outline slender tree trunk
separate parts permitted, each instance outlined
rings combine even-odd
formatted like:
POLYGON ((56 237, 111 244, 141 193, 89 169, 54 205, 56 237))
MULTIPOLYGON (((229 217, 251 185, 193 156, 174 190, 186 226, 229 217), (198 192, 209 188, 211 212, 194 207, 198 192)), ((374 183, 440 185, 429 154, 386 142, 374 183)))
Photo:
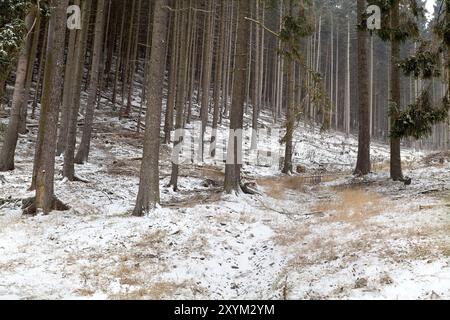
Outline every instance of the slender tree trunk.
POLYGON ((335 129, 338 130, 339 118, 339 31, 337 31, 336 36, 336 63, 335 84, 335 129))
POLYGON ((247 69, 247 46, 249 39, 250 23, 244 18, 248 17, 250 10, 250 2, 246 0, 237 1, 239 6, 238 13, 238 23, 235 59, 234 84, 234 90, 232 102, 232 111, 230 114, 230 130, 227 154, 227 161, 225 171, 225 193, 240 192, 240 173, 242 165, 242 140, 243 114, 246 94, 245 93, 245 86, 241 85, 245 83, 247 69))
POLYGON ((129 85, 128 90, 127 105, 125 111, 125 117, 129 117, 132 110, 132 104, 134 88, 134 76, 136 72, 136 62, 138 58, 138 44, 139 40, 140 22, 142 0, 138 0, 136 15, 136 25, 134 29, 134 34, 133 47, 131 57, 131 67, 129 73, 129 85))
MULTIPOLYGON (((168 92, 166 109, 165 114, 164 137, 164 143, 169 145, 171 138, 171 133, 173 130, 174 107, 175 103, 177 83, 178 69, 179 38, 180 27, 179 29, 181 12, 177 10, 174 16, 172 26, 171 54, 170 60, 169 79, 169 85, 168 92)), ((179 0, 175 0, 175 8, 178 9, 179 0)))
POLYGON ((150 59, 149 63, 152 67, 150 71, 147 87, 148 97, 148 106, 146 116, 146 126, 144 142, 143 160, 141 166, 139 190, 136 205, 134 211, 134 216, 141 216, 147 212, 160 202, 159 179, 159 159, 160 137, 161 113, 163 93, 163 82, 160 78, 164 78, 165 68, 166 38, 168 14, 168 10, 165 8, 168 4, 168 0, 155 0, 153 26, 152 47, 150 59))
POLYGON ((345 104, 345 116, 344 120, 345 126, 344 124, 345 131, 347 138, 350 134, 350 116, 351 108, 350 110, 351 104, 351 95, 350 88, 351 84, 350 65, 350 47, 351 43, 350 34, 350 17, 348 17, 348 22, 347 43, 347 60, 346 67, 347 65, 346 76, 346 83, 345 104))
MULTIPOLYGON (((179 159, 179 149, 178 149, 183 141, 184 108, 186 99, 186 88, 187 66, 188 43, 187 36, 189 28, 188 13, 183 11, 181 14, 182 18, 181 27, 180 47, 179 70, 178 83, 176 101, 176 114, 175 135, 172 162, 172 170, 170 184, 173 188, 175 192, 178 190, 179 159)), ((183 6, 189 3, 185 0, 180 0, 183 6)))
POLYGON ((70 115, 68 125, 68 129, 66 145, 64 155, 63 176, 70 181, 74 181, 78 180, 75 176, 75 154, 77 130, 78 113, 80 108, 81 92, 85 55, 89 25, 89 18, 91 10, 91 1, 87 0, 82 1, 82 30, 77 30, 76 37, 76 44, 74 56, 74 67, 73 72, 74 72, 72 84, 72 96, 70 102, 70 115))
MULTIPOLYGON (((18 138, 21 119, 21 110, 26 98, 26 89, 27 71, 33 38, 29 36, 25 43, 25 47, 22 51, 19 56, 14 90, 12 104, 10 119, 3 146, 0 155, 0 172, 5 171, 14 170, 14 159, 18 138)), ((28 29, 30 30, 33 24, 36 15, 36 11, 32 11, 26 18, 25 23, 28 29)))
MULTIPOLYGON (((295 122, 295 65, 292 57, 288 55, 285 60, 286 65, 287 81, 287 113, 286 118, 285 153, 284 164, 282 172, 285 174, 289 174, 293 172, 293 138, 295 122)), ((293 46, 294 48, 292 41, 296 41, 291 39, 283 44, 287 53, 292 54, 293 46)), ((294 15, 294 5, 293 0, 286 4, 287 11, 292 18, 294 15)))
POLYGON ((132 55, 132 51, 134 40, 133 33, 133 29, 135 22, 136 5, 136 1, 140 0, 130 0, 132 4, 131 5, 131 9, 130 13, 131 19, 128 27, 127 38, 127 43, 125 55, 125 62, 123 71, 123 75, 124 79, 122 83, 121 94, 121 105, 119 117, 120 120, 123 116, 128 117, 126 113, 126 108, 124 100, 126 92, 126 88, 130 89, 129 85, 130 81, 130 75, 135 71, 130 69, 131 62, 130 60, 132 55))
POLYGON ((39 39, 41 21, 41 17, 40 12, 37 12, 37 8, 35 8, 36 12, 36 17, 35 24, 33 28, 33 33, 32 44, 29 55, 29 58, 27 66, 27 73, 25 87, 25 92, 23 104, 21 108, 21 120, 19 130, 19 134, 27 134, 27 128, 26 124, 27 122, 28 108, 28 104, 30 96, 30 91, 32 83, 33 77, 34 68, 36 60, 37 50, 39 39))
POLYGON ((225 9, 225 0, 220 0, 220 28, 219 49, 216 54, 216 70, 214 84, 214 107, 212 129, 211 141, 210 148, 210 154, 213 159, 216 155, 216 151, 217 131, 219 118, 220 108, 220 100, 222 91, 221 90, 222 86, 223 66, 223 61, 225 42, 225 20, 226 16, 225 9))
POLYGON ((329 81, 330 91, 330 96, 331 106, 329 122, 329 127, 332 128, 333 120, 333 113, 335 109, 334 104, 335 104, 334 97, 334 57, 335 59, 334 52, 334 18, 332 14, 331 17, 331 25, 330 46, 330 52, 331 50, 330 57, 331 64, 330 69, 330 77, 329 81))
POLYGON ((286 142, 285 153, 284 164, 282 172, 285 174, 289 174, 293 172, 293 166, 292 162, 293 158, 293 137, 295 122, 295 112, 294 97, 295 91, 294 68, 294 63, 291 58, 287 58, 286 60, 287 78, 288 84, 287 101, 286 129, 285 144, 286 142))
MULTIPOLYGON (((358 32, 358 86, 359 108, 358 114, 359 116, 358 153, 356 168, 354 173, 358 175, 367 175, 371 171, 370 154, 370 112, 369 85, 368 73, 369 69, 368 58, 368 31, 359 29, 358 32)), ((359 26, 363 24, 366 5, 366 0, 358 0, 357 5, 359 26)))
POLYGON ((197 32, 198 34, 197 27, 197 13, 195 10, 192 14, 192 21, 193 19, 192 27, 192 31, 190 35, 190 65, 191 65, 189 77, 188 96, 189 97, 186 123, 190 124, 192 116, 192 110, 195 82, 196 73, 198 64, 197 65, 198 60, 197 57, 198 47, 197 43, 198 37, 197 32))
POLYGON ((75 159, 75 163, 80 164, 87 162, 89 155, 94 116, 95 104, 96 97, 99 78, 99 65, 103 40, 104 24, 104 6, 105 0, 98 0, 97 6, 94 41, 92 52, 93 52, 91 75, 88 93, 88 97, 85 116, 85 123, 84 123, 82 139, 75 159))
MULTIPOLYGON (((68 125, 70 114, 72 98, 72 91, 73 87, 72 84, 74 72, 73 71, 75 66, 74 61, 75 57, 74 56, 76 42, 76 36, 77 30, 69 30, 69 40, 67 57, 65 67, 65 78, 63 90, 63 102, 61 110, 60 121, 60 126, 57 145, 57 155, 61 155, 65 151, 67 139, 68 125)), ((74 4, 79 5, 79 1, 75 1, 74 4)))
POLYGON ((374 129, 374 96, 373 98, 374 92, 374 48, 373 46, 374 42, 374 38, 371 34, 370 39, 370 73, 369 77, 370 81, 369 86, 369 105, 370 127, 370 132, 371 136, 374 135, 375 130, 374 129))
POLYGON ((116 61, 115 72, 113 88, 112 99, 113 110, 115 111, 116 109, 117 90, 119 78, 120 76, 120 70, 122 67, 122 61, 123 37, 125 25, 126 12, 125 7, 126 9, 126 2, 122 0, 122 14, 120 31, 118 45, 118 51, 116 61))
MULTIPOLYGON (((391 110, 391 127, 392 127, 398 115, 398 110, 400 107, 400 69, 398 64, 400 60, 400 43, 396 40, 393 34, 391 37, 391 77, 390 81, 391 95, 391 100, 394 105, 394 109, 391 110)), ((390 142, 391 151, 390 172, 391 178, 395 181, 403 180, 403 177, 401 161, 401 152, 400 139, 391 137, 390 142)), ((399 0, 393 0, 391 11, 391 29, 397 30, 399 27, 399 0)))
POLYGON ((36 79, 37 77, 35 88, 34 97, 32 105, 31 119, 35 119, 35 116, 38 103, 38 100, 40 100, 41 89, 41 85, 45 61, 44 57, 45 55, 47 44, 48 25, 48 21, 46 20, 45 19, 44 35, 43 39, 41 43, 40 53, 38 61, 39 65, 37 74, 36 79))
MULTIPOLYGON (((137 133, 140 133, 141 129, 141 121, 144 104, 145 104, 147 99, 148 75, 151 70, 149 69, 150 63, 150 45, 152 41, 152 24, 148 23, 146 33, 147 31, 146 39, 145 56, 145 60, 143 74, 143 81, 144 79, 142 90, 140 106, 138 115, 137 126, 137 133)), ((149 5, 148 16, 150 17, 152 13, 152 7, 153 6, 149 5)), ((165 72, 162 77, 165 78, 165 72)), ((164 33, 169 34, 169 31, 164 33)), ((165 64, 165 58, 164 60, 164 66, 165 64)))
MULTIPOLYGON (((263 34, 264 32, 260 30, 260 26, 256 26, 255 31, 255 39, 256 37, 255 46, 255 50, 254 87, 255 87, 253 99, 252 110, 252 129, 251 144, 250 148, 255 151, 257 148, 258 132, 257 134, 258 126, 258 113, 259 108, 261 92, 261 85, 260 83, 261 71, 260 38, 260 34, 263 34)), ((260 10, 260 1, 256 0, 255 4, 256 4, 255 14, 256 20, 261 21, 264 25, 264 21, 261 19, 260 10)))
POLYGON ((206 31, 203 54, 204 61, 203 68, 202 91, 203 91, 201 105, 201 134, 199 146, 199 161, 203 161, 204 153, 204 137, 206 130, 208 122, 208 115, 210 99, 210 92, 212 69, 212 61, 213 53, 212 46, 214 35, 213 28, 214 18, 214 14, 213 9, 215 6, 215 0, 208 0, 208 10, 206 28, 205 33, 206 31))
POLYGON ((37 157, 34 164, 36 168, 36 195, 34 199, 30 201, 24 211, 25 214, 34 214, 37 209, 42 209, 44 213, 48 214, 53 210, 65 210, 69 209, 56 199, 54 192, 54 179, 58 113, 61 102, 61 93, 64 68, 63 68, 66 22, 66 9, 68 5, 68 0, 52 0, 50 4, 50 20, 48 40, 48 45, 46 58, 42 104, 36 148, 36 153, 37 157))

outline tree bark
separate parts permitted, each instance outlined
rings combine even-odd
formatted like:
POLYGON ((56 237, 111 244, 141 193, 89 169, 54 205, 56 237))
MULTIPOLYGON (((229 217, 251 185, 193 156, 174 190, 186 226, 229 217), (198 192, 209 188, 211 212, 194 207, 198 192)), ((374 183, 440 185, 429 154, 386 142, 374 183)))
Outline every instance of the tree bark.
POLYGON ((68 0, 52 0, 50 8, 50 21, 48 33, 48 43, 45 68, 41 114, 39 124, 38 141, 36 145, 36 157, 34 165, 36 169, 36 195, 34 200, 24 211, 25 214, 34 214, 37 209, 42 209, 45 214, 49 213, 53 210, 65 210, 68 208, 62 205, 56 198, 54 192, 54 178, 58 115, 61 102, 61 90, 64 70, 63 66, 66 23, 66 9, 68 5, 68 0))
MULTIPOLYGON (((0 172, 14 170, 14 159, 19 133, 21 118, 21 110, 26 98, 26 90, 27 70, 33 39, 29 36, 25 43, 25 47, 20 54, 18 60, 18 64, 16 74, 15 86, 13 96, 10 119, 3 146, 0 155, 0 172)), ((28 29, 31 29, 34 21, 36 12, 34 11, 27 15, 25 22, 28 29)))
POLYGON ((24 100, 22 105, 21 110, 19 133, 22 134, 27 134, 27 126, 26 126, 28 111, 28 104, 30 96, 30 91, 32 83, 33 77, 34 67, 35 65, 40 32, 41 18, 40 12, 37 11, 37 8, 35 8, 36 14, 36 18, 35 23, 32 34, 33 35, 31 48, 28 59, 26 80, 25 87, 24 100))
POLYGON ((226 16, 225 11, 225 5, 224 0, 220 0, 220 25, 219 48, 216 54, 216 65, 214 85, 214 106, 212 127, 212 131, 210 149, 210 154, 213 159, 216 154, 217 131, 219 118, 220 108, 220 101, 222 92, 223 65, 223 61, 225 42, 225 20, 226 16))
MULTIPOLYGON (((179 71, 177 85, 178 83, 176 94, 176 122, 175 127, 176 131, 174 141, 174 149, 172 157, 172 170, 170 184, 173 187, 174 191, 178 191, 179 158, 180 159, 177 149, 183 141, 184 110, 186 98, 186 88, 187 66, 188 44, 187 40, 189 29, 188 12, 181 12, 181 21, 180 28, 181 26, 180 40, 179 71)), ((182 6, 187 4, 187 0, 180 0, 182 6)))
POLYGON ((82 139, 75 159, 75 163, 82 164, 88 160, 89 155, 92 132, 96 97, 99 78, 99 64, 102 50, 104 26, 104 6, 105 0, 98 0, 97 6, 94 41, 93 48, 92 68, 88 93, 88 97, 85 115, 85 123, 84 123, 82 139))
MULTIPOLYGON (((179 48, 179 26, 181 13, 178 10, 173 16, 172 30, 171 49, 170 63, 169 76, 169 85, 168 89, 167 102, 165 114, 164 137, 164 143, 169 145, 171 138, 171 133, 173 130, 174 107, 176 95, 178 69, 177 67, 179 48)), ((178 8, 178 0, 175 0, 175 8, 178 8)))
POLYGON ((234 88, 230 117, 230 130, 227 154, 227 161, 225 171, 225 193, 239 192, 241 190, 240 185, 240 173, 242 165, 242 138, 242 134, 238 134, 243 127, 243 114, 246 95, 244 85, 247 72, 247 45, 249 40, 250 28, 250 23, 244 18, 248 17, 250 10, 250 2, 246 0, 237 1, 239 6, 238 13, 238 20, 237 39, 235 51, 234 88))
MULTIPOLYGON (((63 102, 61 110, 60 121, 60 127, 58 136, 57 149, 57 155, 61 155, 65 151, 67 139, 68 125, 70 114, 72 98, 72 84, 74 72, 75 65, 74 64, 74 55, 76 42, 76 33, 80 31, 77 30, 69 30, 69 40, 67 57, 65 67, 65 78, 63 90, 63 102)), ((73 3, 79 6, 79 0, 73 3)))
POLYGON ((70 115, 68 125, 68 129, 66 147, 64 154, 63 176, 70 181, 74 181, 77 180, 75 176, 75 153, 78 115, 80 107, 82 79, 83 77, 83 71, 87 41, 89 21, 89 17, 91 10, 91 2, 88 0, 84 0, 82 4, 82 30, 77 30, 76 39, 76 44, 74 56, 74 72, 72 84, 72 94, 70 102, 70 115))
POLYGON ((208 121, 208 115, 210 99, 211 73, 212 75, 212 61, 213 53, 212 46, 214 34, 212 26, 214 21, 214 12, 212 12, 215 5, 214 0, 208 0, 208 10, 209 12, 207 17, 205 41, 203 51, 203 65, 202 92, 203 90, 201 105, 201 135, 199 145, 199 161, 203 162, 204 152, 204 137, 208 121))
POLYGON ((136 205, 134 211, 134 216, 141 216, 147 212, 160 202, 159 179, 159 159, 160 137, 161 113, 163 93, 163 82, 160 78, 164 78, 165 68, 166 38, 168 14, 168 10, 165 8, 168 4, 168 0, 156 0, 154 12, 153 27, 152 46, 149 64, 152 66, 148 79, 147 88, 148 100, 146 118, 146 124, 144 144, 143 159, 141 166, 139 190, 136 205))
POLYGON ((360 28, 358 31, 358 86, 359 108, 358 112, 359 118, 358 153, 356 168, 354 173, 358 175, 367 175, 371 171, 370 154, 370 112, 369 87, 369 80, 368 47, 368 31, 363 28, 364 17, 366 5, 366 0, 358 0, 357 4, 358 16, 358 20, 360 28))
MULTIPOLYGON (((400 107, 400 69, 398 64, 400 60, 400 43, 396 39, 394 33, 391 36, 391 76, 390 80, 391 100, 393 107, 391 110, 391 126, 393 126, 398 115, 398 110, 400 107)), ((403 177, 401 161, 401 139, 392 137, 390 139, 390 172, 391 178, 395 181, 399 181, 403 180, 403 177)), ((391 10, 391 14, 390 19, 391 29, 396 30, 399 28, 399 0, 393 0, 391 10)))

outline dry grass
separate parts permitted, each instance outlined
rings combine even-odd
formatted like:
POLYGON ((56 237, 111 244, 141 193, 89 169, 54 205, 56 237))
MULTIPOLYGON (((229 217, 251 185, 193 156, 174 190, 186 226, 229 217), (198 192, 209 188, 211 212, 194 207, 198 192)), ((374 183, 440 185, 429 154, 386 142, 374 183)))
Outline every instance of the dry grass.
POLYGON ((304 177, 300 176, 285 176, 287 177, 269 178, 265 178, 257 180, 257 184, 265 188, 267 194, 272 198, 280 200, 284 198, 285 193, 290 190, 291 191, 293 190, 299 192, 304 192, 305 188, 306 181, 304 177))
POLYGON ((425 157, 422 161, 425 164, 429 166, 429 165, 433 165, 437 167, 444 167, 446 162, 450 162, 450 154, 449 150, 444 152, 434 153, 425 157))
POLYGON ((308 226, 298 224, 294 226, 282 226, 274 227, 275 234, 272 238, 273 242, 277 245, 286 247, 303 242, 306 236, 308 236, 310 233, 308 226))
POLYGON ((231 215, 218 213, 211 216, 211 220, 217 223, 222 225, 226 225, 232 223, 232 217, 230 216, 231 215))
POLYGON ((312 186, 317 185, 321 183, 333 181, 337 178, 336 175, 331 174, 327 175, 322 175, 318 174, 316 175, 296 175, 292 176, 270 177, 259 179, 257 180, 257 184, 265 189, 266 194, 275 199, 279 200, 284 199, 285 194, 290 191, 305 192, 305 186, 312 186))
MULTIPOLYGON (((390 170, 390 161, 388 160, 381 162, 373 162, 372 165, 372 171, 375 172, 386 172, 390 170)), ((402 168, 405 170, 412 170, 416 168, 418 164, 413 161, 402 161, 402 168)))
POLYGON ((340 254, 343 248, 339 247, 337 243, 333 240, 328 240, 324 238, 320 237, 315 237, 310 243, 306 244, 302 244, 302 246, 298 248, 298 253, 288 263, 286 267, 288 269, 300 269, 305 267, 327 263, 334 261, 338 259, 338 251, 340 254))
POLYGON ((417 228, 410 228, 404 229, 396 228, 382 235, 387 241, 393 239, 402 240, 408 245, 402 248, 390 248, 383 251, 379 254, 385 258, 389 258, 397 262, 401 262, 407 260, 423 260, 450 256, 450 226, 449 222, 444 224, 432 225, 428 225, 417 228))
POLYGON ((257 220, 256 217, 249 215, 251 214, 241 213, 239 217, 239 222, 242 224, 252 224, 256 223, 257 220))
POLYGON ((181 200, 176 198, 173 198, 163 202, 162 205, 167 208, 173 208, 177 209, 182 208, 193 208, 201 204, 208 204, 217 203, 221 198, 222 194, 216 190, 207 190, 209 191, 201 190, 197 191, 189 190, 187 191, 179 191, 179 194, 184 194, 188 197, 181 200))
POLYGON ((205 257, 209 257, 212 254, 208 252, 211 248, 208 241, 208 236, 211 232, 211 231, 204 228, 201 228, 187 240, 186 245, 189 249, 189 251, 185 253, 187 254, 185 255, 190 256, 194 253, 199 254, 205 257))
POLYGON ((160 281, 158 282, 150 283, 138 289, 130 290, 129 292, 111 295, 110 298, 116 300, 136 300, 151 299, 156 300, 167 299, 173 297, 176 293, 193 287, 193 286, 186 282, 178 283, 166 281, 160 281))
POLYGON ((345 190, 337 191, 337 201, 320 201, 312 207, 311 211, 316 212, 332 213, 329 217, 325 218, 325 221, 330 223, 337 222, 356 224, 360 223, 372 217, 380 214, 388 208, 391 207, 389 201, 378 194, 373 192, 357 189, 349 189, 345 190))
POLYGON ((154 248, 156 244, 158 244, 162 243, 164 239, 168 236, 167 232, 162 230, 156 230, 156 231, 146 234, 135 244, 136 247, 145 248, 154 248))
POLYGON ((109 164, 107 168, 107 173, 112 175, 123 176, 133 176, 138 177, 140 172, 140 161, 128 160, 117 160, 109 164))
POLYGON ((85 288, 79 288, 81 289, 77 289, 75 292, 81 296, 87 297, 92 296, 95 294, 95 291, 91 290, 93 289, 85 288))

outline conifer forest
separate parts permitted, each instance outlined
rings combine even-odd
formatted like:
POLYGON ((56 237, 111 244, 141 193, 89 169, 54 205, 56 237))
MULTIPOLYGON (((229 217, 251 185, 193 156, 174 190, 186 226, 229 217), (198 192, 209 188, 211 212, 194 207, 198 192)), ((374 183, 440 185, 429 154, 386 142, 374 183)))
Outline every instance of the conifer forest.
POLYGON ((0 0, 0 299, 52 300, 71 299, 128 300, 427 300, 450 299, 450 0, 0 0))

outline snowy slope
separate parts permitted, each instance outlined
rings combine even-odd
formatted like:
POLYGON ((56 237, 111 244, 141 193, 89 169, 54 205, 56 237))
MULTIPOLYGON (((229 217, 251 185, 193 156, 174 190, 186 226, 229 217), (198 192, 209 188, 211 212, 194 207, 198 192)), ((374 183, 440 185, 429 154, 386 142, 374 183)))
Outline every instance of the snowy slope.
MULTIPOLYGON (((54 213, 48 216, 21 217, 20 199, 32 195, 27 190, 31 180, 34 135, 21 137, 16 171, 3 174, 5 182, 0 182, 0 199, 11 199, 0 205, 0 298, 154 299, 165 298, 285 299, 426 298, 450 298, 450 221, 448 212, 450 171, 449 158, 424 162, 422 153, 403 150, 407 175, 414 179, 411 187, 389 181, 385 163, 388 159, 388 148, 376 143, 372 150, 376 172, 366 179, 352 178, 350 174, 356 159, 356 140, 334 132, 325 133, 300 125, 296 133, 296 163, 307 168, 307 174, 284 177, 279 174, 278 164, 258 166, 249 158, 258 156, 249 152, 245 159, 244 176, 257 182, 261 195, 224 196, 220 191, 223 174, 223 162, 217 161, 181 166, 180 192, 176 193, 166 187, 170 170, 170 148, 161 147, 161 171, 162 207, 144 218, 130 217, 137 193, 142 139, 131 131, 136 122, 129 120, 117 121, 103 115, 98 117, 90 163, 76 168, 78 176, 90 181, 86 183, 73 183, 57 178, 56 195, 72 207, 71 211, 54 213), (205 178, 217 182, 215 187, 205 186, 205 178), (310 179, 309 175, 317 176, 321 169, 320 179, 310 179)), ((258 149, 282 154, 283 148, 276 139, 261 139, 258 149)), ((220 141, 227 141, 226 121, 219 131, 220 141)), ((272 126, 267 119, 261 123, 266 127, 272 126)), ((62 159, 57 159, 58 170, 62 165, 62 159)))

